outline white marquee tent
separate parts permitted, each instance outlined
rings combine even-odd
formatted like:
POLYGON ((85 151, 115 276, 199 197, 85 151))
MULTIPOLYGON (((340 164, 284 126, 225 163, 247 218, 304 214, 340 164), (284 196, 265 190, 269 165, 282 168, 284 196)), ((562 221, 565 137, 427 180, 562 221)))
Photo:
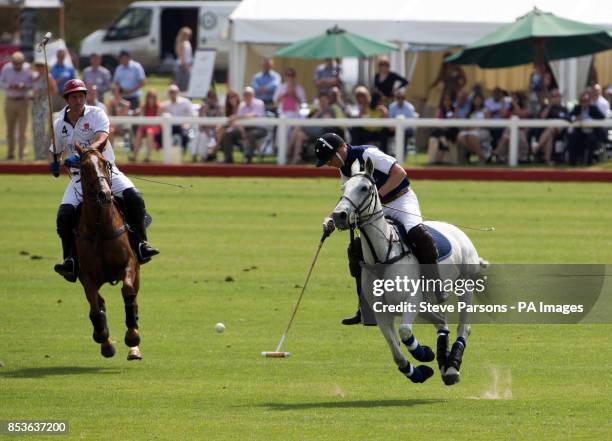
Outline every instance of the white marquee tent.
MULTIPOLYGON (((421 49, 466 45, 495 30, 499 25, 511 22, 535 7, 562 17, 612 28, 612 9, 610 0, 514 0, 506 2, 475 0, 454 1, 450 0, 310 0, 306 1, 284 0, 243 0, 231 15, 231 38, 234 44, 230 60, 230 84, 239 89, 244 73, 244 60, 246 53, 246 44, 267 44, 284 45, 319 34, 334 25, 365 36, 399 43, 402 49, 392 62, 403 72, 405 66, 404 49, 421 49)), ((576 67, 568 69, 570 80, 576 80, 576 67)))

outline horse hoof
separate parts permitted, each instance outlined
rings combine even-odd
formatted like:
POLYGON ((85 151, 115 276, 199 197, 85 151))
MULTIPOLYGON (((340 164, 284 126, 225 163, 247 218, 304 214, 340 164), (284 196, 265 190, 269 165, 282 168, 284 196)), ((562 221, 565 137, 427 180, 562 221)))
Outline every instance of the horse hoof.
POLYGON ((101 345, 101 354, 106 358, 110 358, 114 356, 116 352, 115 346, 109 341, 107 341, 107 342, 101 345))
POLYGON ((443 373, 442 378, 445 385, 450 386, 456 384, 460 382, 460 372, 456 369, 454 367, 450 367, 443 373))
POLYGON ((434 370, 428 366, 424 365, 420 365, 414 368, 412 376, 408 377, 413 383, 424 383, 428 379, 434 374, 434 370))
POLYGON ((128 350, 127 360, 142 360, 142 355, 138 347, 136 346, 134 347, 130 347, 129 352, 128 350))
POLYGON ((140 337, 138 333, 138 331, 134 330, 132 331, 127 331, 125 336, 124 341, 126 345, 127 346, 131 348, 139 345, 140 341, 140 337))
POLYGON ((105 343, 108 339, 109 337, 109 333, 108 329, 104 329, 103 331, 99 332, 94 331, 93 336, 92 334, 93 339, 96 343, 101 344, 105 343))

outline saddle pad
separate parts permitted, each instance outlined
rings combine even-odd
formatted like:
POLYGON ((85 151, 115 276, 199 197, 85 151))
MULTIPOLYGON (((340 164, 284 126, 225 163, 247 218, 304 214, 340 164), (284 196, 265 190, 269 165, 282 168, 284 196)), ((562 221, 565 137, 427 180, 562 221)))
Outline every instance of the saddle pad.
POLYGON ((436 244, 438 251, 439 256, 438 257, 438 262, 443 260, 449 256, 452 252, 452 246, 449 240, 440 232, 434 228, 426 224, 426 227, 432 236, 436 244))

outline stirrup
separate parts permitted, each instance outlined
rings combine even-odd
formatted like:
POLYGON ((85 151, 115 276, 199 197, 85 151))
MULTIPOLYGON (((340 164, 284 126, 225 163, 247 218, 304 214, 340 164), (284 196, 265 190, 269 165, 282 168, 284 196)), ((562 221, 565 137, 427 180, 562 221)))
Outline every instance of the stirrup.
POLYGON ((76 282, 77 278, 76 268, 76 264, 74 258, 65 258, 65 261, 61 264, 57 264, 54 266, 54 270, 68 281, 72 283, 76 282))
POLYGON ((150 261, 153 256, 159 254, 159 250, 150 246, 147 241, 143 241, 138 244, 137 249, 137 254, 138 260, 140 264, 144 264, 150 261))

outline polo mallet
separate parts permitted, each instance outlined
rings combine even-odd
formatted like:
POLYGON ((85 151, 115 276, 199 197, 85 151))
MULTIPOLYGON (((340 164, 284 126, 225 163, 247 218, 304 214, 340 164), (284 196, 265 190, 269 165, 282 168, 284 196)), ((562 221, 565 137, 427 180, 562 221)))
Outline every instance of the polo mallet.
MULTIPOLYGON (((55 134, 53 124, 53 117, 52 115, 53 111, 49 83, 49 75, 47 57, 46 50, 46 46, 50 40, 52 36, 51 32, 47 32, 44 37, 38 45, 39 48, 42 48, 44 56, 45 66, 45 80, 47 92, 49 110, 48 115, 48 121, 50 129, 52 143, 53 155, 54 162, 58 162, 58 155, 56 151, 56 145, 55 134)), ((60 173, 54 173, 54 177, 58 177, 60 173)))
POLYGON ((275 351, 267 351, 261 352, 262 356, 270 358, 284 358, 289 356, 290 352, 282 352, 281 349, 295 317, 301 301, 309 280, 319 254, 323 244, 328 235, 327 233, 324 233, 320 240, 314 257, 306 277, 305 281, 294 308, 291 317, 285 330, 281 337, 281 338, 275 351))

